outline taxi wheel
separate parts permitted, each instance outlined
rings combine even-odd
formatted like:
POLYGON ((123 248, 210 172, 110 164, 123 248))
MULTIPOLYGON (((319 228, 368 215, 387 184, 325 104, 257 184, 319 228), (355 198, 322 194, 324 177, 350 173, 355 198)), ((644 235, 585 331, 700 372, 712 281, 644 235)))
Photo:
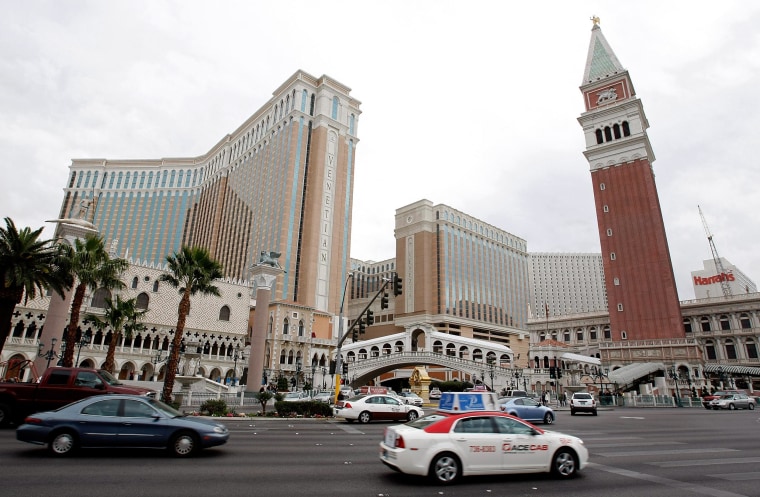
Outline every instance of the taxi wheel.
POLYGON ((56 456, 68 456, 75 452, 78 445, 78 441, 76 435, 72 432, 64 430, 54 433, 50 440, 48 446, 49 451, 56 456))
POLYGON ((551 412, 547 412, 545 415, 543 420, 544 424, 552 424, 554 419, 554 417, 551 412))
POLYGON ((407 420, 411 422, 412 421, 416 420, 419 417, 417 412, 415 411, 410 411, 407 415, 407 420))
POLYGON ((362 424, 365 424, 370 422, 371 418, 371 413, 367 411, 364 411, 359 414, 358 418, 358 422, 362 424))
POLYGON ((749 410, 754 410, 755 408, 755 404, 753 403, 749 403, 748 406, 749 410))
POLYGON ((555 453, 552 463, 552 473, 556 476, 562 478, 571 478, 576 475, 578 464, 577 457, 574 452, 567 449, 561 449, 555 453))
POLYGON ((457 457, 451 453, 440 453, 433 460, 430 467, 429 474, 430 478, 436 483, 449 485, 458 481, 461 476, 461 464, 457 457))

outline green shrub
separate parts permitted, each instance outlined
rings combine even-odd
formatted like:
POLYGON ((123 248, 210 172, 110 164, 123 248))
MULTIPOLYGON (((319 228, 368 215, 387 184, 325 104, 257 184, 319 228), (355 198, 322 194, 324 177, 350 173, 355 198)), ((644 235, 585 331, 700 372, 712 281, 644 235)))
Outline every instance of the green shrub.
POLYGON ((323 402, 308 400, 306 401, 299 401, 291 402, 279 401, 275 402, 275 408, 279 417, 289 417, 296 416, 313 417, 315 416, 330 417, 334 414, 331 406, 323 402))
POLYGON ((209 399, 204 402, 200 407, 201 413, 206 413, 211 416, 225 416, 228 412, 228 408, 225 400, 219 399, 209 399))

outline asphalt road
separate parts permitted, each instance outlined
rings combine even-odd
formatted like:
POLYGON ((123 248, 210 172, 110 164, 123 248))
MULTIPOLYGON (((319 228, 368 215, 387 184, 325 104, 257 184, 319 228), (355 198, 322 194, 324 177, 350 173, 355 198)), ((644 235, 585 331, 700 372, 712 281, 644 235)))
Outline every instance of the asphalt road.
POLYGON ((563 482, 544 475, 468 478, 452 488, 430 485, 426 480, 394 473, 378 461, 378 444, 387 423, 360 425, 330 420, 295 420, 257 419, 224 421, 231 427, 231 438, 227 445, 202 452, 198 457, 186 460, 173 458, 161 451, 85 451, 67 460, 54 458, 42 447, 16 441, 14 429, 0 429, 0 496, 45 497, 228 496, 416 496, 572 496, 657 497, 708 496, 719 497, 760 496, 760 411, 717 412, 700 409, 642 409, 625 408, 600 412, 597 417, 559 412, 553 429, 582 437, 590 451, 592 464, 578 478, 563 482))

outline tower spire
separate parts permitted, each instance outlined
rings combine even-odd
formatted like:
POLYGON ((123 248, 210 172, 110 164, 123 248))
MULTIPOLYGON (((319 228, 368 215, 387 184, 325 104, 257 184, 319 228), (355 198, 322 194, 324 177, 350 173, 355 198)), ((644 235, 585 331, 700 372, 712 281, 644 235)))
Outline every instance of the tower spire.
POLYGON ((592 83, 625 71, 603 34, 600 27, 598 17, 592 15, 591 19, 593 24, 591 37, 582 84, 592 83))

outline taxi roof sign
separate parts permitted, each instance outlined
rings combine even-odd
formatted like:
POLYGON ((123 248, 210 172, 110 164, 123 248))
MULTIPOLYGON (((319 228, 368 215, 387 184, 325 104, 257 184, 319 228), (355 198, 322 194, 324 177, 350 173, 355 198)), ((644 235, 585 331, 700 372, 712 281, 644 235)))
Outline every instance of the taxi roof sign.
POLYGON ((499 411, 498 398, 495 393, 484 391, 472 391, 468 392, 446 392, 442 393, 439 403, 438 412, 457 413, 476 411, 499 411))

